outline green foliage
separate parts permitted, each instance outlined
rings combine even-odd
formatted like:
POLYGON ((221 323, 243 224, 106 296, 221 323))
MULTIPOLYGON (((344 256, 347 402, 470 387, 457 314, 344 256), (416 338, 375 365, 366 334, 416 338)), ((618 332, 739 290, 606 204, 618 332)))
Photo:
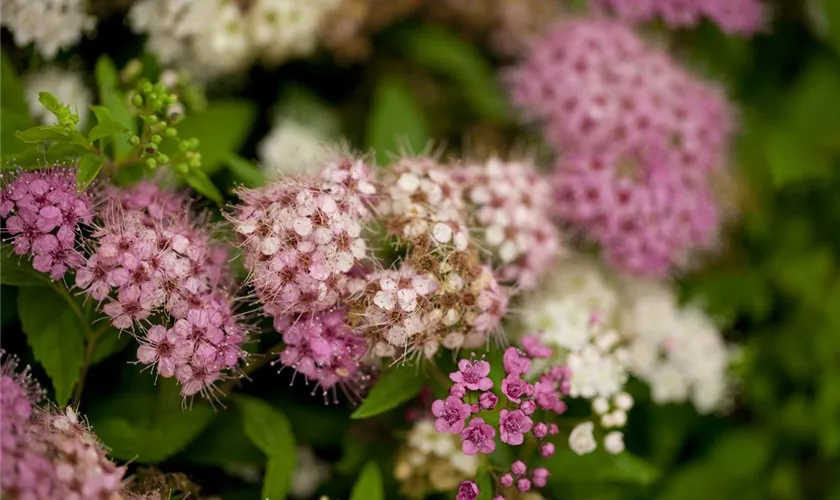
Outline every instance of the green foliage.
POLYGON ((360 406, 352 415, 352 419, 364 419, 378 415, 394 408, 416 396, 425 383, 425 377, 416 367, 408 365, 401 365, 384 372, 373 386, 360 406))
POLYGON ((231 153, 226 159, 229 170, 233 173, 237 180, 241 182, 246 186, 251 188, 261 186, 265 184, 266 178, 264 173, 257 165, 231 153))
POLYGON ((81 158, 79 162, 76 180, 77 186, 81 189, 83 189, 89 185, 99 174, 106 159, 104 156, 98 155, 91 153, 86 153, 81 158))
POLYGON ((236 153, 249 133, 256 117, 256 108, 252 102, 245 100, 221 100, 209 102, 205 110, 187 115, 178 125, 180 137, 193 137, 199 140, 198 150, 201 154, 202 162, 202 170, 207 174, 212 174, 222 167, 231 154, 236 153))
POLYGON ((422 110, 413 98, 404 84, 396 76, 389 76, 378 82, 375 91, 370 113, 368 117, 366 144, 376 152, 378 163, 384 165, 390 163, 390 159, 394 154, 403 152, 414 153, 421 153, 428 143, 429 137, 426 121, 422 110))
POLYGON ((608 453, 600 447, 591 453, 580 456, 567 447, 558 446, 554 456, 544 460, 543 465, 551 471, 549 478, 550 484, 560 484, 582 482, 594 483, 603 482, 644 485, 651 485, 659 476, 659 471, 642 459, 633 455, 629 452, 613 455, 608 453))
MULTIPOLYGON (((115 121, 124 127, 128 134, 137 135, 137 123, 129 109, 125 95, 120 89, 116 67, 109 57, 103 55, 96 61, 95 73, 101 104, 110 111, 115 121)), ((115 159, 120 160, 129 156, 133 149, 128 136, 115 136, 113 146, 115 159)))
POLYGON ((38 362, 43 366, 50 378, 55 392, 55 399, 58 404, 63 404, 68 401, 79 376, 84 354, 85 334, 88 328, 85 317, 75 300, 65 291, 60 292, 53 288, 28 286, 20 289, 18 300, 18 313, 21 320, 23 330, 38 362))
POLYGON ((378 466, 375 462, 368 462, 364 467, 355 484, 351 493, 350 500, 384 500, 385 497, 383 489, 382 476, 378 466))
POLYGON ((237 396, 236 402, 240 412, 245 433, 260 450, 267 455, 268 459, 262 493, 262 498, 279 499, 285 499, 291 484, 291 479, 296 463, 295 439, 285 415, 263 401, 254 398, 243 396, 237 396))

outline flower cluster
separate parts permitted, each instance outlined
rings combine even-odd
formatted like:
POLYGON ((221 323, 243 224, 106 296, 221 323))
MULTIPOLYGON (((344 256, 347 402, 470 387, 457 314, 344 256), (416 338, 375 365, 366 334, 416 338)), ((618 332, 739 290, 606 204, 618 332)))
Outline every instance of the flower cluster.
POLYGON ((84 129, 87 122, 89 106, 93 103, 93 97, 91 91, 85 83, 81 73, 64 69, 57 67, 52 66, 24 75, 23 82, 26 100, 31 114, 39 123, 52 124, 58 123, 56 116, 41 105, 39 98, 40 92, 48 92, 57 97, 59 101, 66 104, 79 115, 78 127, 84 129))
POLYGON ((497 271, 501 280, 518 284, 520 288, 527 290, 535 288, 543 275, 552 268, 561 249, 560 236, 551 219, 551 185, 527 162, 505 162, 494 158, 482 164, 466 164, 455 169, 454 176, 463 189, 465 198, 471 207, 474 219, 481 231, 482 242, 492 253, 494 258, 501 266, 497 271))
POLYGON ((362 264, 367 255, 367 246, 362 234, 364 224, 372 217, 366 200, 376 192, 369 169, 363 161, 348 158, 327 162, 321 173, 321 178, 303 177, 280 179, 260 189, 241 189, 238 193, 242 202, 229 217, 240 239, 250 279, 265 312, 276 318, 327 310, 336 305, 340 297, 347 296, 351 271, 362 264))
POLYGON ((466 478, 474 478, 478 470, 479 460, 477 456, 466 455, 461 451, 457 437, 451 434, 437 432, 433 421, 425 418, 417 421, 409 431, 405 441, 405 446, 397 456, 394 474, 400 485, 401 492, 412 497, 419 497, 428 491, 441 492, 451 490, 466 478))
POLYGON ((750 35, 762 29, 765 22, 766 12, 761 0, 598 0, 599 4, 610 9, 622 19, 633 23, 648 22, 657 18, 661 19, 671 28, 693 27, 700 23, 701 18, 706 17, 716 23, 727 33, 743 35, 750 35))
POLYGON ((709 189, 717 177, 725 175, 724 160, 733 127, 730 106, 719 90, 687 73, 669 55, 648 46, 628 27, 619 22, 600 19, 583 19, 562 22, 534 47, 528 57, 512 74, 512 98, 524 111, 542 123, 545 137, 562 155, 555 168, 554 183, 559 214, 602 245, 613 265, 638 274, 660 276, 687 264, 694 248, 707 249, 715 243, 720 221, 717 204, 709 189))
POLYGON ((111 500, 120 497, 126 467, 118 467, 108 460, 101 445, 89 429, 80 421, 75 411, 69 407, 63 412, 37 408, 42 393, 27 371, 17 372, 17 359, 10 357, 3 361, 0 382, 0 424, 2 443, 0 454, 3 481, 1 490, 4 497, 15 498, 77 498, 111 500))
POLYGON ((97 246, 86 262, 76 273, 76 285, 93 299, 104 303, 102 310, 119 330, 131 329, 142 343, 137 354, 141 363, 153 365, 160 376, 178 378, 185 396, 206 392, 225 370, 234 369, 244 355, 240 347, 247 333, 234 316, 232 298, 225 288, 230 279, 227 273, 227 250, 213 242, 205 229, 192 225, 186 199, 160 190, 154 185, 142 183, 131 189, 111 191, 102 226, 92 234, 97 246), (164 313, 176 321, 170 329, 162 324, 148 325, 152 321, 159 321, 158 313, 164 313), (138 327, 146 333, 136 333, 138 327))
POLYGON ((76 190, 76 169, 57 166, 48 169, 33 171, 23 171, 5 185, 0 193, 0 215, 5 221, 5 231, 11 235, 15 254, 20 255, 30 254, 33 258, 33 267, 39 271, 49 273, 53 280, 61 280, 69 269, 76 269, 84 264, 84 257, 76 250, 80 224, 91 224, 93 217, 93 205, 89 194, 76 190))
POLYGON ((281 332, 286 347, 279 355, 279 363, 295 370, 308 380, 316 383, 315 389, 320 388, 326 397, 327 392, 338 385, 352 395, 357 395, 364 378, 359 363, 368 350, 363 337, 354 332, 347 324, 347 314, 345 309, 335 309, 330 311, 305 314, 292 319, 288 317, 279 317, 275 319, 275 329, 281 332))
POLYGON ((430 158, 404 158, 391 167, 384 181, 378 206, 387 232, 406 253, 395 269, 370 273, 355 296, 351 317, 370 340, 377 355, 402 358, 421 354, 431 359, 442 346, 448 349, 473 348, 485 344, 490 334, 496 330, 507 309, 508 295, 489 268, 481 263, 477 247, 470 240, 466 222, 466 207, 460 186, 449 171, 430 158))
POLYGON ((315 127, 308 126, 294 119, 284 119, 278 121, 261 141, 258 146, 258 156, 262 166, 270 178, 315 173, 321 164, 328 159, 327 138, 315 127))
POLYGON ((54 59, 60 50, 67 49, 80 42, 83 35, 92 31, 96 23, 96 19, 85 11, 87 2, 80 0, 4 0, 0 14, 1 25, 9 29, 16 45, 21 47, 33 44, 38 52, 47 59, 54 59))
POLYGON ((730 387, 727 378, 728 369, 736 353, 725 342, 719 330, 705 313, 695 306, 680 306, 673 290, 663 284, 630 280, 623 284, 624 302, 617 319, 617 324, 630 340, 628 347, 629 371, 650 386, 653 401, 659 404, 689 401, 702 413, 707 413, 725 406, 730 394, 730 387))
MULTIPOLYGON (((536 411, 545 411, 560 415, 567 410, 562 398, 570 393, 570 379, 572 374, 568 368, 558 365, 550 366, 531 382, 529 376, 533 362, 550 354, 533 342, 526 342, 527 347, 524 352, 512 346, 504 352, 502 363, 505 374, 498 394, 493 392, 494 383, 490 378, 491 364, 484 360, 459 360, 458 371, 449 374, 453 383, 448 398, 432 402, 431 410, 436 419, 435 428, 439 433, 460 434, 463 453, 467 455, 488 454, 495 450, 496 427, 501 442, 514 446, 522 445, 529 434, 539 441, 539 454, 545 458, 553 456, 556 446, 545 438, 559 433, 558 425, 537 421, 536 411), (497 419, 498 426, 489 424, 497 419)), ((543 468, 536 468, 528 477, 524 462, 516 461, 511 465, 511 471, 500 477, 501 488, 515 487, 520 492, 529 491, 532 486, 543 487, 549 472, 543 468)), ((458 489, 467 495, 474 490, 467 481, 458 489)))
POLYGON ((165 0, 141 0, 134 5, 129 13, 129 21, 135 31, 149 34, 148 47, 164 65, 185 69, 198 79, 211 79, 245 70, 254 62, 260 60, 270 65, 276 65, 295 57, 308 55, 316 48, 318 39, 328 17, 338 4, 336 0, 258 0, 251 2, 240 2, 233 0, 191 0, 176 2, 165 0))

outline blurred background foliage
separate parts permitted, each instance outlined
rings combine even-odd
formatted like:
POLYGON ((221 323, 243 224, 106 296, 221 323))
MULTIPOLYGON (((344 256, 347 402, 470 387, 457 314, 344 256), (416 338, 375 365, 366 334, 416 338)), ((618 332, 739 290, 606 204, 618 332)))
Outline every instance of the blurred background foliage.
MULTIPOLYGON (((647 396, 639 393, 627 432, 628 450, 645 461, 605 462, 597 457, 555 456, 547 497, 599 499, 639 498, 840 499, 840 169, 840 0, 777 0, 772 3, 773 23, 768 31, 749 40, 726 36, 710 24, 676 34, 652 26, 649 33, 695 70, 721 82, 740 107, 740 132, 734 152, 741 182, 731 192, 733 210, 738 210, 721 255, 696 274, 681 277, 685 298, 701 300, 726 329, 728 339, 742 343, 741 382, 730 415, 701 417, 688 407, 642 404, 647 396)), ((182 135, 199 137, 206 172, 227 198, 236 183, 258 184, 264 175, 251 162, 276 113, 309 122, 330 138, 344 137, 355 149, 374 149, 383 165, 400 150, 417 151, 427 147, 465 155, 544 153, 535 135, 521 129, 507 105, 499 71, 511 63, 452 25, 411 16, 375 36, 371 58, 361 64, 339 64, 327 53, 271 71, 257 68, 239 80, 208 88, 206 106, 183 122, 182 135)), ((227 499, 258 498, 263 467, 286 467, 249 440, 249 400, 225 400, 228 411, 217 411, 199 402, 186 414, 171 380, 157 380, 133 364, 128 339, 114 335, 94 356, 81 409, 116 458, 184 473, 207 493, 227 499)), ((396 442, 405 428, 402 412, 392 412, 367 420, 351 420, 352 404, 326 405, 301 384, 289 387, 293 374, 264 367, 238 392, 258 396, 283 415, 290 430, 296 445, 308 445, 337 466, 318 493, 346 499, 361 472, 365 482, 384 481, 388 499, 397 496, 391 469, 396 442)), ((45 283, 3 279, 1 321, 4 348, 33 360, 20 326, 39 321, 50 311, 28 309, 27 294, 54 294, 58 304, 67 299, 45 283)), ((12 48, 4 36, 1 139, 4 159, 21 152, 13 132, 31 125, 16 76, 19 69, 39 62, 33 53, 12 48)), ((97 39, 85 41, 69 65, 92 65, 105 54, 121 69, 132 57, 143 57, 141 39, 129 34, 117 15, 100 24, 97 39)), ((85 318, 67 317, 41 340, 58 341, 85 318)), ((86 74, 97 75, 101 101, 107 102, 109 89, 101 68, 88 67, 86 74)), ((67 401, 74 383, 56 384, 54 396, 67 401)), ((264 334, 255 351, 278 342, 274 332, 264 334)), ((81 353, 65 352, 69 372, 81 353)), ((8 277, 13 265, 4 260, 3 271, 8 277)))

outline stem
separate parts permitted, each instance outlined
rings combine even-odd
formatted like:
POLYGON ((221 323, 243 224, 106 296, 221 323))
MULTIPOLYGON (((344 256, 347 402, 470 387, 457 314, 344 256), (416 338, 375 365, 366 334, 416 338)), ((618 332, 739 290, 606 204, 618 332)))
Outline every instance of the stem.
POLYGON ((81 398, 87 373, 91 363, 92 357, 99 340, 110 325, 106 322, 105 324, 95 331, 91 332, 87 339, 86 348, 81 369, 80 374, 74 389, 72 404, 77 407, 80 403, 81 398))

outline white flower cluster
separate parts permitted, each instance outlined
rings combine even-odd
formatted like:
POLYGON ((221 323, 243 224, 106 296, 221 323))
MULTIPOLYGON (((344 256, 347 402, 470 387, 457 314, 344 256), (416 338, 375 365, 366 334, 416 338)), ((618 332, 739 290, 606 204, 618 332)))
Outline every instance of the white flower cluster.
POLYGON ((315 493, 320 485, 330 477, 330 467, 328 463, 319 459, 310 447, 298 446, 296 455, 297 461, 293 475, 290 490, 290 496, 294 498, 301 499, 311 498, 315 493))
POLYGON ((435 489, 444 489, 448 486, 453 488, 460 479, 455 480, 453 485, 434 483, 450 479, 449 476, 464 478, 472 478, 476 475, 479 464, 479 455, 468 455, 462 452, 459 436, 448 433, 443 433, 436 431, 432 420, 423 419, 416 422, 409 432, 406 440, 407 450, 397 461, 395 475, 400 481, 428 467, 432 485, 441 487, 435 489))
POLYGON ((93 30, 96 24, 96 19, 85 11, 86 0, 3 0, 0 4, 0 24, 10 30, 16 45, 21 47, 33 44, 38 52, 47 59, 54 59, 60 50, 69 48, 77 44, 83 36, 93 30))
POLYGON ((623 303, 617 318, 618 327, 629 340, 628 359, 630 369, 633 374, 650 385, 653 400, 660 404, 690 400, 699 412, 707 413, 719 408, 726 403, 729 392, 727 372, 734 355, 733 349, 725 343, 713 321, 699 308, 692 306, 681 307, 672 290, 663 284, 636 280, 629 280, 623 284, 623 303))
MULTIPOLYGON (((653 400, 658 404, 691 402, 702 414, 719 408, 725 403, 728 392, 727 370, 733 354, 710 318, 696 307, 680 307, 672 289, 661 283, 627 279, 615 286, 593 262, 576 259, 564 262, 541 291, 522 303, 522 320, 527 333, 536 333, 544 344, 554 349, 555 354, 549 362, 563 364, 570 369, 570 396, 592 400, 593 413, 601 428, 611 431, 604 437, 604 447, 613 454, 623 450, 623 435, 617 430, 626 424, 628 411, 633 405, 633 398, 623 390, 629 374, 634 375, 650 386, 653 400)), ((579 455, 590 452, 597 447, 593 433, 595 423, 589 422, 578 426, 569 438, 570 445, 579 455)))
POLYGON ((173 65, 188 70, 195 78, 207 80, 245 70, 254 62, 260 60, 269 65, 277 65, 289 59, 307 55, 315 50, 322 29, 329 15, 339 4, 338 0, 255 0, 248 2, 232 0, 141 0, 134 5, 129 13, 130 24, 135 31, 148 34, 148 47, 164 65, 173 65))
POLYGON ((267 135, 260 142, 258 146, 258 157, 263 168, 270 178, 310 174, 314 174, 323 163, 329 158, 328 139, 316 128, 305 125, 294 119, 282 119, 277 121, 267 135))
POLYGON ((23 77, 23 82, 25 97, 33 118, 41 124, 53 124, 57 122, 56 117, 39 103, 39 93, 44 92, 50 92, 79 115, 79 127, 84 129, 88 116, 88 110, 93 101, 93 97, 91 91, 85 84, 81 73, 54 67, 47 67, 38 71, 27 74, 23 77))

